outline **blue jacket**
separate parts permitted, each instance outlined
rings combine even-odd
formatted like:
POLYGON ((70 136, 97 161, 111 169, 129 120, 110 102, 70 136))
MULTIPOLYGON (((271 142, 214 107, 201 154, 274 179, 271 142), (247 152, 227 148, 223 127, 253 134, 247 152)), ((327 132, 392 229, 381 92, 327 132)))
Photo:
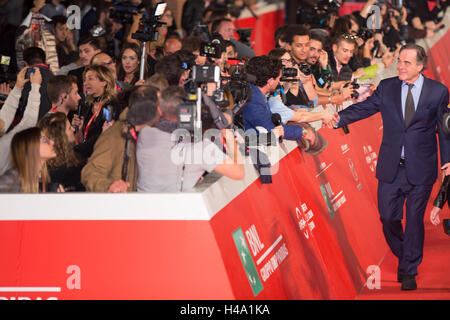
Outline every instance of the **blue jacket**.
MULTIPOLYGON (((256 127, 263 127, 269 132, 274 128, 274 124, 272 122, 272 114, 269 107, 268 103, 264 95, 256 85, 250 84, 251 88, 251 99, 245 106, 242 111, 244 123, 245 131, 252 129, 258 131, 256 127)), ((303 132, 301 126, 290 125, 286 125, 282 124, 284 131, 284 139, 290 140, 294 140, 298 141, 302 138, 303 132)))
POLYGON ((442 165, 450 161, 450 137, 442 131, 442 117, 447 108, 449 97, 448 89, 440 83, 425 77, 419 101, 413 118, 407 128, 403 119, 401 99, 401 81, 396 77, 381 81, 376 91, 367 100, 355 104, 339 112, 340 119, 338 126, 340 127, 368 117, 380 111, 383 121, 383 136, 378 158, 376 177, 382 181, 390 183, 394 180, 401 155, 402 146, 404 146, 406 171, 409 182, 415 185, 432 185, 437 177, 437 147, 436 130, 439 138, 439 146, 442 165))

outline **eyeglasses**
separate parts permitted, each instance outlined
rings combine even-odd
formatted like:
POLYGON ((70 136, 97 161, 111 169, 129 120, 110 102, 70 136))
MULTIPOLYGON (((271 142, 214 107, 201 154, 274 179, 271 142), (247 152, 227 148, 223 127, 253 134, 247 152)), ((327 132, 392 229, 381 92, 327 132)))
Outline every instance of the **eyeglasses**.
POLYGON ((42 136, 40 139, 40 143, 44 143, 49 144, 52 140, 46 137, 47 136, 42 136))
POLYGON ((289 63, 294 64, 294 59, 292 58, 288 59, 281 59, 279 60, 283 63, 289 63))

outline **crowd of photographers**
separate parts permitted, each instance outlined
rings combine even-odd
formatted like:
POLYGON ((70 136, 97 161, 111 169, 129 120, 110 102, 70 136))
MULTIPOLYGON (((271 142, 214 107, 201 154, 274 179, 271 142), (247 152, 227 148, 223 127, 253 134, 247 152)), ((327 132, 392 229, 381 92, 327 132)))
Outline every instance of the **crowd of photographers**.
MULTIPOLYGON (((3 23, 0 76, 0 192, 88 191, 93 192, 175 192, 192 190, 205 173, 215 171, 233 179, 243 179, 244 173, 243 158, 248 151, 248 144, 233 129, 241 129, 256 136, 267 133, 268 141, 294 140, 308 154, 319 154, 328 144, 316 129, 323 125, 333 126, 337 119, 337 111, 357 101, 365 100, 375 89, 381 75, 391 68, 402 45, 420 38, 430 38, 443 26, 442 18, 447 8, 447 1, 438 1, 433 11, 423 6, 428 1, 368 1, 360 11, 343 17, 337 14, 341 1, 301 1, 296 24, 282 25, 274 33, 275 47, 265 55, 255 56, 250 39, 250 29, 240 29, 236 40, 235 20, 244 7, 252 9, 245 1, 216 1, 188 0, 184 3, 181 28, 176 28, 172 11, 164 5, 139 0, 125 1, 51 1, 35 0, 19 27, 16 22, 18 11, 13 1, 0 2, 0 19, 3 23), (73 4, 79 5, 79 27, 67 9, 73 4), (371 5, 379 5, 381 16, 369 15, 371 5)), ((254 162, 259 171, 264 164, 259 153, 254 162)))

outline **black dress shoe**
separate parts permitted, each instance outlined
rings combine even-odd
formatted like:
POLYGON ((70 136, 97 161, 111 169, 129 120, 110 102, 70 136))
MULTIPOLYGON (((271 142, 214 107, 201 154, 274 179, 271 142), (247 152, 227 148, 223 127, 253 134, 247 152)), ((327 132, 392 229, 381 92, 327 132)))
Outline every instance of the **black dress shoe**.
POLYGON ((401 290, 416 290, 417 288, 417 284, 415 278, 415 276, 407 275, 403 275, 402 277, 402 281, 401 290))

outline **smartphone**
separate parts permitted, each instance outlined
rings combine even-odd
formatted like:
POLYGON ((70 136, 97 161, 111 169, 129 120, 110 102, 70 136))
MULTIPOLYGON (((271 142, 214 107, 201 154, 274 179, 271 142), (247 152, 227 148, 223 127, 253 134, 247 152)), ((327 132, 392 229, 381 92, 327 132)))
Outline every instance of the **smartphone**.
POLYGON ((35 69, 33 68, 28 68, 25 75, 25 79, 30 79, 30 75, 31 73, 35 73, 35 69))
POLYGON ((103 112, 102 114, 105 121, 110 122, 111 122, 112 118, 112 115, 110 110, 108 109, 110 108, 104 107, 106 108, 102 108, 102 112, 103 112))

